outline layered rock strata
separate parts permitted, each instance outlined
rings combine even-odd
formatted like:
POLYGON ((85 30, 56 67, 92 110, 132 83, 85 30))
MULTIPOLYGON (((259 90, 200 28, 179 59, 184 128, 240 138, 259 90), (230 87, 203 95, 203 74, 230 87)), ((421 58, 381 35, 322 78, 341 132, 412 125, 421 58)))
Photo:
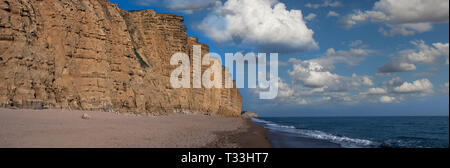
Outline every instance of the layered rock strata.
MULTIPOLYGON (((170 59, 173 54, 179 52, 189 53, 192 61, 193 53, 192 49, 193 45, 202 45, 202 54, 208 53, 209 47, 198 42, 197 38, 187 36, 183 17, 170 14, 159 14, 152 10, 132 11, 121 10, 117 5, 105 0, 1 0, 0 5, 0 107, 35 108, 55 108, 85 110, 96 110, 155 115, 162 115, 174 112, 187 112, 212 115, 240 116, 241 108, 241 96, 238 89, 175 89, 170 86, 170 75, 177 66, 170 65, 170 59)), ((209 67, 203 66, 202 71, 209 67)))

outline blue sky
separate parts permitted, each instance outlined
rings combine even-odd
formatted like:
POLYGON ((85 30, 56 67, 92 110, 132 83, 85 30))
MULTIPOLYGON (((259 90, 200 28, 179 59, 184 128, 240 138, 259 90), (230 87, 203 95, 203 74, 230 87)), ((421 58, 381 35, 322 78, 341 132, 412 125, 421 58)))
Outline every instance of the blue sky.
POLYGON ((449 15, 448 0, 420 0, 412 2, 407 0, 277 0, 196 0, 192 1, 176 0, 134 0, 130 1, 110 0, 126 10, 152 9, 161 13, 173 13, 184 16, 189 35, 198 37, 201 42, 209 45, 211 51, 222 55, 226 52, 256 52, 267 51, 280 53, 279 59, 280 97, 274 100, 260 100, 252 89, 240 89, 243 98, 243 109, 255 111, 264 116, 392 116, 415 115, 449 115, 448 83, 449 79, 448 53, 449 29, 449 15), (254 26, 253 23, 258 23, 265 26, 254 26), (229 11, 232 15, 218 11, 229 11))

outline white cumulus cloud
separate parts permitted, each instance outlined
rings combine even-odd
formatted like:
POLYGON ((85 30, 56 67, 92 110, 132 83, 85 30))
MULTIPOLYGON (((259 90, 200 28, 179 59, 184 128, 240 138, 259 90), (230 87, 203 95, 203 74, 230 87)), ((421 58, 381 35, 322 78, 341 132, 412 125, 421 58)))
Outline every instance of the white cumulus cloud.
POLYGON ((385 36, 390 36, 401 35, 405 36, 414 35, 417 33, 422 33, 428 31, 430 31, 432 28, 432 24, 430 23, 409 23, 405 24, 389 24, 385 25, 390 29, 388 30, 387 30, 384 28, 380 28, 379 31, 380 32, 385 36))
POLYGON ((412 41, 414 42, 410 42, 416 46, 416 49, 409 50, 405 50, 399 53, 408 61, 415 63, 432 63, 440 61, 442 56, 446 59, 446 63, 448 64, 449 50, 449 45, 447 42, 446 44, 440 43, 435 43, 431 46, 426 45, 424 41, 412 41))
POLYGON ((318 49, 318 45, 313 38, 314 31, 308 28, 306 24, 301 10, 288 10, 285 4, 274 0, 227 0, 223 5, 219 5, 199 24, 199 29, 206 33, 207 36, 219 43, 229 42, 231 41, 237 44, 244 44, 253 45, 262 50, 270 51, 285 52, 301 51, 318 49))
POLYGON ((271 86, 276 86, 278 89, 278 93, 277 98, 284 99, 290 98, 293 96, 294 92, 293 88, 288 85, 283 79, 279 78, 278 77, 278 81, 274 81, 274 83, 270 83, 270 85, 264 85, 260 84, 256 89, 251 89, 251 92, 256 95, 258 95, 262 92, 265 92, 269 90, 263 88, 268 88, 271 86))
POLYGON ((358 10, 346 17, 341 23, 342 25, 351 26, 363 21, 381 22, 386 23, 386 26, 391 30, 380 29, 380 32, 387 36, 391 36, 399 34, 402 35, 414 35, 414 34, 428 31, 432 29, 432 24, 445 22, 449 21, 449 0, 379 0, 374 5, 372 10, 362 11, 358 10))
POLYGON ((317 14, 312 13, 308 14, 305 18, 305 20, 309 21, 313 20, 318 16, 316 15, 317 14))
POLYGON ((433 43, 432 46, 427 45, 422 39, 417 41, 411 41, 415 48, 413 49, 409 49, 403 50, 398 52, 397 55, 393 61, 388 62, 379 68, 379 72, 382 73, 408 72, 416 70, 416 64, 434 64, 432 65, 438 64, 444 61, 447 66, 449 63, 449 43, 433 43))
POLYGON ((433 91, 434 86, 433 85, 428 79, 420 79, 422 80, 417 80, 412 83, 410 83, 406 82, 399 86, 394 88, 393 91, 397 93, 432 93, 433 91))
POLYGON ((321 3, 309 3, 305 4, 305 7, 316 9, 323 7, 338 7, 342 6, 342 3, 340 1, 336 1, 326 0, 321 3))
POLYGON ((358 64, 362 61, 368 56, 375 51, 373 51, 373 50, 361 48, 352 48, 348 50, 336 50, 333 48, 329 48, 326 52, 322 57, 315 59, 311 60, 318 63, 326 68, 330 69, 334 69, 334 64, 339 63, 345 63, 351 66, 354 66, 358 64))
POLYGON ((375 11, 379 11, 385 14, 386 16, 385 20, 392 21, 398 23, 410 23, 433 22, 444 22, 449 20, 449 0, 381 0, 376 2, 374 8, 375 11))
POLYGON ((388 93, 387 89, 381 88, 370 88, 366 93, 366 94, 373 95, 379 95, 386 94, 388 93))
POLYGON ((293 63, 293 69, 287 72, 293 81, 300 82, 304 87, 315 88, 317 89, 312 91, 317 92, 326 92, 324 91, 339 92, 346 91, 363 86, 373 86, 374 84, 370 76, 359 76, 354 74, 350 77, 341 76, 337 74, 333 73, 328 69, 313 60, 302 61, 302 60, 291 59, 290 62, 293 63))
POLYGON ((293 66, 293 70, 288 72, 293 80, 301 81, 306 87, 320 87, 329 86, 340 83, 340 81, 341 77, 328 71, 321 65, 319 63, 307 61, 297 61, 293 66))
POLYGON ((334 11, 329 11, 329 14, 328 12, 327 17, 339 17, 340 15, 340 14, 334 11))
POLYGON ((397 100, 395 99, 397 98, 388 96, 383 96, 381 97, 380 98, 380 102, 383 103, 393 103, 397 100))

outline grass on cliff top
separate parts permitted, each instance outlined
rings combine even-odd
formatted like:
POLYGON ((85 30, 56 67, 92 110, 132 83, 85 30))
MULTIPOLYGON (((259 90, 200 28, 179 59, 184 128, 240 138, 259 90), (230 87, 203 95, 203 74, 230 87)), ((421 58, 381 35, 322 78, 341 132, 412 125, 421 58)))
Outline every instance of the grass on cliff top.
POLYGON ((134 49, 134 53, 140 63, 143 68, 148 68, 149 66, 142 58, 138 52, 137 51, 135 47, 134 49))

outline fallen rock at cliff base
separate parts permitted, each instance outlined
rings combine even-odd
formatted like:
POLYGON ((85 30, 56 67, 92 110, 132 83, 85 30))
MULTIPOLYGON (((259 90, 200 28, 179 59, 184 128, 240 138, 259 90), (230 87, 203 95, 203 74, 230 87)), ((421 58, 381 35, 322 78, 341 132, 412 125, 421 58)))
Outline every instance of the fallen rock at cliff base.
POLYGON ((254 112, 249 111, 245 111, 242 113, 242 117, 244 118, 248 118, 246 119, 251 118, 257 118, 258 116, 258 114, 254 112))
POLYGON ((91 116, 85 113, 86 114, 83 114, 81 118, 85 120, 90 120, 91 118, 91 116))

